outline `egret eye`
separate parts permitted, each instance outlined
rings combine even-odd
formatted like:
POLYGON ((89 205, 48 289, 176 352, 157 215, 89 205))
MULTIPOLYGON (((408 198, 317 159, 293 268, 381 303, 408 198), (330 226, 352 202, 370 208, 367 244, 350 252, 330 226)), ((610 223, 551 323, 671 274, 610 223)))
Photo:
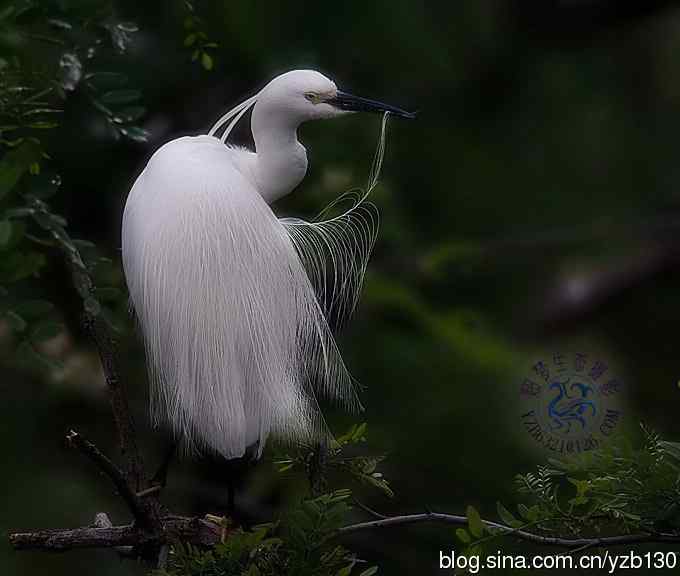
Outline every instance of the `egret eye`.
POLYGON ((316 105, 319 101, 319 96, 313 92, 309 92, 304 94, 304 96, 306 99, 316 105))

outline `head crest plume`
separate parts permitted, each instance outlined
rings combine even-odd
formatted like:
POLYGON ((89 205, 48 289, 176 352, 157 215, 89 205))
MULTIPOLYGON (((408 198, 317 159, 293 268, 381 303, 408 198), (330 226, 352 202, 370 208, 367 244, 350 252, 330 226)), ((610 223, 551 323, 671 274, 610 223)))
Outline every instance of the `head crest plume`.
POLYGON ((229 122, 220 139, 225 143, 227 139, 234 127, 245 114, 256 102, 260 94, 259 91, 258 93, 239 104, 230 110, 219 119, 212 127, 208 133, 209 136, 216 136, 216 134, 223 126, 229 122))

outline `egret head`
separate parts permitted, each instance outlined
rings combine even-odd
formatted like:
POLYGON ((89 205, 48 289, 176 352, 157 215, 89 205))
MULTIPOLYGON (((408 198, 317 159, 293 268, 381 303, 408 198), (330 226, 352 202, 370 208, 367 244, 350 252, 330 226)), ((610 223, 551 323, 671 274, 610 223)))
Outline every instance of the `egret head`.
POLYGON ((256 106, 262 109, 266 108, 269 115, 288 119, 291 123, 298 124, 310 120, 331 118, 352 112, 389 112, 397 116, 413 118, 413 114, 392 106, 376 101, 351 95, 339 90, 334 82, 317 71, 309 70, 294 70, 278 76, 268 83, 258 96, 256 106))

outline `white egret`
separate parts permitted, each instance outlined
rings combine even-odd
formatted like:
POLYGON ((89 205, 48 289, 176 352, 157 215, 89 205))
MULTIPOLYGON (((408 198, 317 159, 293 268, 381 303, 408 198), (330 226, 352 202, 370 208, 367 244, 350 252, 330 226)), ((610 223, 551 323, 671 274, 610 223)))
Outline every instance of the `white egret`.
POLYGON ((291 441, 315 441, 328 434, 314 394, 341 401, 348 408, 360 407, 352 381, 334 341, 326 315, 346 316, 354 307, 377 228, 375 209, 364 198, 340 216, 319 222, 277 218, 269 205, 292 191, 304 178, 307 168, 307 152, 296 136, 301 122, 338 116, 353 111, 386 112, 405 117, 413 115, 391 106, 342 93, 330 79, 310 69, 283 73, 220 119, 208 135, 177 138, 157 150, 133 186, 126 203, 122 228, 122 258, 131 300, 144 339, 150 375, 152 416, 155 423, 167 422, 186 449, 213 452, 229 459, 241 456, 254 444, 260 453, 269 434, 291 441), (251 126, 256 151, 226 145, 231 129, 252 106, 251 126), (226 126, 220 139, 215 134, 226 126))

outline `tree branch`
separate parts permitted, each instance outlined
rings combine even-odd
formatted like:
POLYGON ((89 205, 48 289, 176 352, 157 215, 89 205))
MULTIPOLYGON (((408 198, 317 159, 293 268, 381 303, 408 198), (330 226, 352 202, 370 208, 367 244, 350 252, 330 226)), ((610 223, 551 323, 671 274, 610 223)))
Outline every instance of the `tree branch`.
POLYGON ((125 475, 132 488, 136 492, 144 489, 146 481, 142 459, 137 446, 135 431, 124 387, 119 377, 116 359, 116 344, 109 331, 102 320, 88 311, 86 306, 84 318, 84 324, 96 346, 109 392, 111 406, 118 434, 120 450, 126 463, 125 475))
POLYGON ((116 343, 104 321, 92 309, 99 310, 100 304, 95 298, 95 289, 88 274, 86 278, 89 285, 90 296, 84 301, 84 309, 83 324, 96 347, 106 382, 114 420, 118 434, 119 445, 121 453, 125 461, 125 477, 135 492, 139 491, 144 488, 145 480, 143 462, 137 446, 135 430, 124 387, 119 377, 116 358, 116 343))
POLYGON ((118 492, 125 502, 132 513, 137 523, 146 530, 152 530, 156 527, 154 520, 149 513, 136 493, 133 492, 126 478, 119 468, 108 458, 93 444, 84 438, 78 432, 71 430, 66 438, 68 443, 72 446, 76 448, 97 465, 113 482, 118 492))
MULTIPOLYGON (((544 536, 491 521, 483 521, 484 525, 489 528, 504 532, 508 536, 512 536, 524 541, 540 545, 553 546, 573 550, 579 548, 606 547, 644 543, 665 543, 680 544, 680 534, 663 534, 641 533, 592 538, 568 538, 544 536)), ((442 513, 426 512, 426 513, 396 516, 344 526, 337 530, 337 535, 344 535, 368 529, 381 528, 427 522, 436 522, 464 526, 468 526, 468 520, 466 516, 462 516, 442 513)))
MULTIPOLYGON (((11 533, 8 540, 16 550, 33 550, 60 551, 83 548, 118 548, 122 546, 130 546, 137 549, 146 545, 170 542, 177 540, 203 546, 214 546, 225 538, 224 527, 205 519, 169 515, 160 519, 163 528, 161 540, 150 536, 134 524, 119 526, 73 528, 11 533)), ((551 546, 578 552, 595 547, 608 547, 646 543, 680 544, 680 535, 643 533, 591 538, 568 538, 544 536, 491 521, 483 521, 486 527, 503 532, 505 536, 509 536, 538 545, 551 546)), ((335 535, 340 536, 364 530, 428 522, 436 522, 461 526, 468 526, 468 520, 466 516, 432 512, 418 514, 394 516, 345 526, 338 529, 335 535)))
POLYGON ((133 423, 123 385, 119 376, 116 355, 116 343, 108 325, 101 313, 101 305, 96 296, 96 289, 89 272, 76 246, 61 224, 52 217, 47 205, 36 197, 29 200, 33 215, 39 225, 47 229, 64 256, 71 271, 74 288, 82 298, 84 327, 96 346, 105 377, 119 440, 120 449, 125 462, 122 470, 117 466, 94 445, 72 430, 67 437, 68 442, 77 448, 100 468, 113 482, 135 519, 134 525, 117 527, 100 525, 68 530, 50 530, 10 534, 10 541, 16 549, 34 548, 55 549, 101 546, 107 547, 133 546, 134 551, 155 562, 168 536, 166 532, 179 529, 177 523, 168 525, 161 517, 159 498, 142 498, 138 494, 151 494, 136 440, 133 423))
POLYGON ((64 257, 70 269, 74 288, 81 298, 83 305, 83 325, 96 347, 100 359, 108 390, 114 419, 118 433, 120 449, 125 461, 124 471, 126 479, 135 493, 146 488, 143 464, 137 445, 133 422, 130 412, 123 384, 119 376, 116 355, 116 343, 107 324, 101 314, 101 305, 97 298, 96 289, 89 270, 75 244, 61 224, 56 223, 47 204, 38 198, 31 197, 28 204, 38 225, 47 229, 64 257))
MULTIPOLYGON (((29 550, 62 551, 86 548, 117 548, 123 546, 131 546, 136 549, 157 541, 134 524, 120 526, 100 527, 95 526, 72 529, 55 529, 10 533, 9 538, 10 544, 17 550, 29 550)), ((223 527, 201 518, 193 518, 178 516, 166 516, 161 519, 163 530, 163 542, 177 540, 203 546, 213 546, 219 542, 223 536, 223 527)))

